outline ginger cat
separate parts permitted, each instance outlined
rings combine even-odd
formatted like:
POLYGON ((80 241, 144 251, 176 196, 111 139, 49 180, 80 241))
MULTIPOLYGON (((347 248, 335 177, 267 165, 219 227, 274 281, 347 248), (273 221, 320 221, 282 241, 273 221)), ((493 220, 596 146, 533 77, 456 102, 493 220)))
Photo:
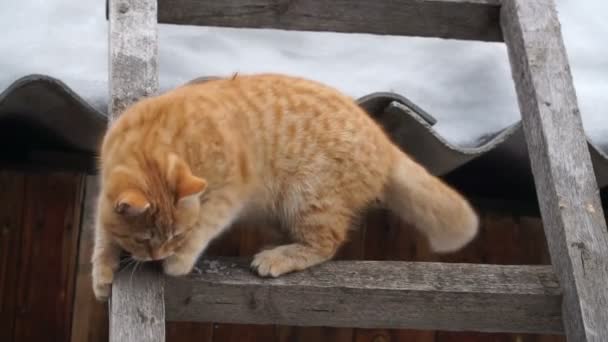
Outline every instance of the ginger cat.
POLYGON ((121 250, 127 250, 136 261, 162 260, 164 272, 172 276, 188 275, 209 242, 226 230, 236 219, 259 216, 273 217, 284 225, 293 243, 258 252, 253 259, 252 268, 261 276, 276 277, 288 272, 302 270, 330 259, 345 240, 353 220, 372 202, 379 201, 426 234, 433 250, 441 253, 457 250, 474 238, 478 229, 478 216, 462 196, 411 159, 390 141, 380 126, 350 98, 327 86, 308 80, 283 75, 263 74, 190 83, 161 95, 141 100, 126 110, 109 128, 102 144, 100 160, 101 192, 99 196, 92 277, 95 296, 102 301, 108 297, 121 250))

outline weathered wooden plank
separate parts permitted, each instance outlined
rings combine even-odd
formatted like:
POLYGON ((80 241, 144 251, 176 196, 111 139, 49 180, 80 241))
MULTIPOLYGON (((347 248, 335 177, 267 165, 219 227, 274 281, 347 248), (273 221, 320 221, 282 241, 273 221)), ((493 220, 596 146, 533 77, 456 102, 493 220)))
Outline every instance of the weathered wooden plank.
POLYGON ((262 342, 260 341, 268 342, 278 342, 275 336, 275 330, 273 325, 265 325, 233 324, 213 324, 213 342, 262 342))
MULTIPOLYGON (((110 111, 112 119, 116 119, 126 107, 142 97, 155 94, 158 90, 158 58, 156 18, 157 14, 157 0, 112 0, 109 4, 110 26, 109 30, 110 52, 110 92, 111 96, 110 111)), ((131 278, 131 272, 122 271, 115 276, 110 303, 110 341, 165 341, 165 333, 163 282, 161 273, 144 264, 131 278)))
POLYGON ((192 322, 166 322, 166 341, 185 341, 208 342, 212 342, 214 335, 214 325, 210 323, 192 322))
POLYGON ((135 272, 130 268, 123 269, 117 274, 113 284, 110 306, 110 342, 132 341, 137 342, 158 342, 165 341, 165 314, 163 288, 163 282, 158 269, 151 264, 145 264, 138 267, 135 272))
POLYGON ((96 201, 98 193, 98 180, 97 176, 88 176, 86 179, 84 201, 82 208, 83 212, 80 224, 80 231, 77 264, 74 306, 72 318, 71 342, 100 342, 108 340, 108 313, 106 305, 96 300, 94 296, 92 288, 91 269, 91 257, 94 245, 94 226, 96 201))
POLYGON ((24 175, 19 173, 4 170, 0 170, 0 290, 0 341, 13 341, 14 324, 17 313, 18 314, 16 298, 16 294, 18 290, 18 285, 17 281, 19 272, 19 256, 21 253, 21 237, 23 216, 24 198, 24 175))
POLYGON ((140 98, 156 93, 158 89, 158 56, 156 19, 157 15, 157 0, 111 0, 109 6, 110 20, 109 24, 110 60, 109 68, 110 78, 110 106, 109 111, 113 120, 129 105, 140 98))
MULTIPOLYGON (((217 256, 252 256, 262 248, 268 245, 276 245, 280 240, 280 236, 275 235, 268 225, 258 222, 240 222, 232 226, 229 232, 223 235, 220 239, 216 240, 217 244, 210 252, 217 256)), ((240 341, 244 342, 269 341, 274 341, 273 337, 279 328, 271 324, 267 325, 228 324, 216 323, 213 326, 213 341, 217 342, 240 341)))
MULTIPOLYGON (((315 327, 289 326, 276 326, 276 339, 273 341, 280 342, 299 342, 320 341, 343 342, 353 342, 354 338, 352 328, 315 327)), ((268 339, 255 340, 258 341, 268 341, 268 339)), ((221 342, 223 340, 216 340, 217 342, 221 342)))
POLYGON ((204 260, 199 266, 203 273, 180 278, 166 277, 165 282, 166 314, 168 320, 234 322, 256 324, 285 324, 290 325, 377 328, 406 328, 451 330, 545 332, 562 332, 560 288, 549 266, 510 266, 376 261, 332 261, 311 269, 274 279, 263 279, 251 274, 247 262, 234 259, 204 260))
MULTIPOLYGON (((322 327, 316 326, 276 326, 277 342, 297 342, 320 341, 345 342, 353 342, 355 335, 357 329, 351 328, 322 327)), ((335 260, 363 260, 365 251, 365 242, 367 227, 366 220, 357 223, 357 228, 349 231, 348 242, 341 247, 334 257, 335 260)))
POLYGON ((210 26, 254 28, 269 28, 289 30, 350 32, 416 36, 488 41, 503 41, 499 22, 500 0, 403 0, 381 1, 359 0, 303 0, 297 1, 283 0, 159 0, 159 22, 163 23, 210 26))
POLYGON ((501 21, 506 41, 521 112, 543 220, 552 262, 564 291, 564 321, 566 333, 570 341, 608 341, 608 237, 608 233, 587 146, 557 14, 553 0, 504 0, 501 14, 501 21))
POLYGON ((20 256, 15 256, 19 266, 19 277, 17 281, 17 314, 14 323, 14 341, 65 341, 69 340, 73 298, 74 263, 76 259, 76 246, 78 222, 75 222, 77 199, 81 195, 82 175, 61 173, 45 174, 32 173, 26 176, 25 181, 23 222, 21 227, 20 256))
POLYGON ((65 217, 62 246, 62 266, 61 268, 64 285, 61 295, 66 297, 66 308, 64 317, 65 341, 71 340, 72 321, 74 308, 76 280, 77 276, 76 272, 78 265, 79 240, 82 214, 82 204, 84 199, 86 179, 84 175, 79 173, 72 176, 74 185, 74 196, 70 204, 72 217, 65 217))
MULTIPOLYGON (((437 342, 435 338, 436 331, 423 330, 419 331, 418 330, 392 329, 358 329, 357 334, 353 340, 353 342, 437 342)), ((471 342, 467 340, 465 340, 458 342, 471 342)), ((455 332, 447 332, 452 334, 455 332)))
MULTIPOLYGON (((438 261, 429 259, 433 257, 437 258, 437 254, 432 254, 425 237, 412 226, 404 222, 388 210, 376 208, 368 211, 362 224, 365 229, 364 250, 364 260, 390 260, 413 261, 438 261)), ((434 336, 436 332, 428 330, 367 329, 355 329, 354 342, 375 342, 380 341, 389 342, 398 341, 435 342, 434 336)))

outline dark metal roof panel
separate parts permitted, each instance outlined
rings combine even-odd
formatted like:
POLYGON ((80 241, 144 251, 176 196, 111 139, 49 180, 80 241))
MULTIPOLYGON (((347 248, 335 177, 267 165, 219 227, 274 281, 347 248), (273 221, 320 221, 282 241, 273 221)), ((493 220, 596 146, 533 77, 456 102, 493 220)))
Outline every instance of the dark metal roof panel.
MULTIPOLYGON (((505 192, 516 183, 529 190, 533 183, 524 135, 521 123, 517 123, 501 131, 488 135, 473 147, 462 147, 451 144, 431 127, 436 121, 432 116, 400 94, 382 92, 367 95, 358 99, 360 105, 382 124, 393 140, 419 162, 436 174, 449 177, 463 172, 476 173, 477 181, 483 187, 499 188, 507 184, 505 192)), ((0 126, 9 119, 30 122, 48 131, 73 149, 87 152, 93 154, 97 149, 107 123, 107 116, 90 105, 63 83, 56 79, 42 75, 29 75, 16 81, 0 94, 0 126)), ((608 187, 608 154, 588 140, 589 147, 595 171, 600 187, 608 187)))
POLYGON ((17 120, 33 124, 47 130, 61 139, 72 148, 93 153, 96 151, 107 123, 107 116, 95 109, 63 83, 59 80, 43 75, 28 75, 17 80, 6 89, 0 93, 0 122, 11 120, 17 120))

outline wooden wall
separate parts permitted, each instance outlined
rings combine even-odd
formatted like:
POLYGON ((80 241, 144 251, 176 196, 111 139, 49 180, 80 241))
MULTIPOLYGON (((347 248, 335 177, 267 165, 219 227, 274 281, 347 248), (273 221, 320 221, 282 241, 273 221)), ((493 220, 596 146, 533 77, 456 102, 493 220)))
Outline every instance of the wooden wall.
POLYGON ((74 287, 74 274, 80 222, 80 208, 83 186, 83 176, 75 173, 29 173, 0 170, 0 341, 6 342, 17 341, 69 341, 74 287))
MULTIPOLYGON (((493 209, 482 209, 482 232, 470 246, 458 253, 442 256, 431 253, 422 237, 416 231, 400 222, 388 212, 381 210, 376 210, 369 213, 358 231, 353 234, 350 243, 342 249, 338 258, 345 259, 394 260, 458 262, 505 264, 550 264, 541 221, 538 217, 506 212, 493 209)), ((233 324, 221 324, 173 323, 167 324, 167 341, 213 341, 217 342, 240 341, 270 341, 285 342, 289 341, 384 342, 475 342, 479 341, 512 342, 551 342, 566 341, 563 336, 547 336, 520 334, 418 331, 408 330, 350 329, 339 328, 237 325, 233 324)), ((250 256, 266 243, 274 240, 251 227, 239 226, 232 232, 223 237, 211 246, 208 253, 213 255, 250 256)), ((509 203, 504 203, 504 208, 509 208, 509 203)))
MULTIPOLYGON (((90 287, 90 271, 89 258, 92 246, 91 231, 83 231, 78 247, 78 230, 83 194, 83 176, 75 173, 23 173, 0 171, 0 308, 0 341, 108 341, 107 308, 93 299, 90 287), (76 266, 77 252, 82 256, 76 266), (71 307, 75 297, 79 305, 71 307), (80 285, 74 290, 75 280, 80 285)), ((383 210, 374 210, 367 215, 360 228, 352 234, 351 240, 340 252, 338 259, 404 260, 512 264, 548 264, 549 260, 541 222, 534 212, 524 214, 521 203, 494 203, 492 207, 482 208, 482 230, 477 239, 462 252, 441 256, 431 253, 421 235, 383 210), (517 212, 506 211, 517 206, 517 212)), ((564 337, 518 334, 458 333, 448 332, 343 328, 236 325, 209 323, 169 323, 167 327, 167 341, 256 341, 307 341, 392 342, 400 341, 441 342, 487 341, 506 342, 550 342, 565 341, 564 337)), ((266 243, 273 241, 273 237, 252 227, 239 226, 211 245, 208 255, 250 256, 266 243)), ((92 219, 85 215, 84 220, 92 219)))

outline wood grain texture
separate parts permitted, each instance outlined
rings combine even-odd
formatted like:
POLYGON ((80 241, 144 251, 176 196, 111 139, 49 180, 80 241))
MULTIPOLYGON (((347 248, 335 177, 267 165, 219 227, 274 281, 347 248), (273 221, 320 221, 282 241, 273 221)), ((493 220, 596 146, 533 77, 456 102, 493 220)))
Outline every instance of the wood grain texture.
POLYGON ((19 269, 19 257, 20 253, 23 210, 24 198, 24 175, 18 173, 2 170, 0 173, 0 204, 0 341, 13 341, 13 331, 16 312, 16 306, 17 280, 19 269))
MULTIPOLYGON (((110 89, 111 99, 110 108, 111 118, 116 119, 126 107, 143 97, 155 94, 158 90, 158 58, 157 35, 157 0, 112 0, 109 4, 110 78, 110 89)), ((130 277, 130 272, 119 272, 114 280, 110 304, 110 341, 165 341, 165 327, 163 285, 161 273, 147 264, 130 277)))
POLYGON ((202 274, 179 278, 165 278, 165 295, 168 320, 235 322, 257 324, 287 324, 305 326, 361 327, 366 328, 402 328, 490 331, 556 332, 562 331, 560 308, 561 300, 559 286, 548 266, 506 266, 459 264, 357 261, 333 261, 305 271, 274 279, 262 279, 250 273, 247 262, 235 260, 205 260, 199 266, 202 270, 202 274))
POLYGON ((353 330, 355 329, 349 328, 320 327, 317 326, 313 327, 291 326, 277 326, 276 341, 279 342, 303 342, 316 341, 320 342, 324 341, 339 342, 353 342, 353 330))
POLYGON ((213 342, 213 326, 212 324, 196 322, 166 322, 166 341, 185 341, 208 342, 213 342))
MULTIPOLYGON (((511 207, 499 206, 492 210, 480 208, 481 227, 477 237, 463 249, 455 253, 443 254, 432 253, 425 238, 412 227, 404 223, 393 215, 383 211, 373 211, 367 215, 366 260, 390 260, 474 263, 513 265, 550 265, 541 219, 534 217, 523 217, 510 213, 511 207)), ((356 341, 417 342, 431 342, 508 341, 519 342, 522 334, 504 333, 472 333, 448 331, 436 331, 356 329, 356 341)), ((525 335, 529 337, 521 341, 530 341, 541 342, 540 338, 547 335, 525 335)))
POLYGON ((117 273, 113 284, 110 305, 110 342, 130 341, 135 342, 160 342, 165 341, 165 309, 163 285, 163 280, 159 269, 152 264, 142 264, 135 273, 129 268, 124 269, 117 273))
POLYGON ((566 342, 565 336, 561 335, 548 335, 526 334, 515 334, 493 333, 467 332, 436 332, 436 342, 566 342))
POLYGON ((500 0, 403 0, 381 1, 359 0, 227 0, 159 0, 159 8, 158 19, 160 23, 249 28, 270 28, 288 30, 346 32, 416 36, 488 41, 502 41, 499 19, 500 0))
MULTIPOLYGON (((406 224, 395 215, 387 210, 375 209, 368 212, 365 218, 364 225, 366 231, 365 235, 364 260, 390 260, 413 261, 428 261, 437 256, 432 254, 423 235, 410 225, 406 224)), ((354 342, 395 342, 400 341, 435 342, 434 336, 435 332, 431 330, 365 329, 359 328, 355 330, 354 342)))
MULTIPOLYGON (((242 325, 234 324, 229 325, 215 324, 211 321, 207 322, 182 322, 168 321, 166 324, 166 341, 184 341, 188 340, 204 342, 206 341, 210 342, 215 340, 223 342, 235 338, 246 333, 248 329, 242 325), (218 330, 222 331, 220 340, 214 332, 218 330)), ((241 229, 232 229, 225 234, 222 234, 218 239, 213 241, 205 252, 205 254, 209 254, 217 256, 238 256, 241 237, 241 229)), ((267 329, 260 326, 257 331, 267 329)))
POLYGON ((564 292, 564 323, 566 333, 570 341, 608 341, 608 240, 608 233, 582 124, 557 14, 553 0, 504 0, 501 14, 501 21, 507 45, 533 171, 552 262, 564 292))
MULTIPOLYGON (((550 265, 550 260, 543 228, 542 221, 539 217, 529 217, 496 210, 484 210, 480 213, 481 227, 478 237, 469 245, 459 252, 443 255, 436 255, 432 261, 496 264, 505 265, 550 265)), ((453 332, 436 331, 434 342, 480 342, 484 341, 501 342, 565 342, 565 336, 559 335, 508 333, 453 332)), ((511 210, 512 206, 501 210, 511 210)))
POLYGON ((71 206, 71 218, 66 217, 62 245, 62 256, 63 264, 61 268, 65 285, 66 309, 64 317, 64 328, 66 332, 66 337, 65 341, 71 340, 71 332, 74 307, 76 279, 77 278, 78 258, 80 230, 82 214, 82 206, 86 181, 86 177, 81 174, 73 174, 74 190, 71 206))
POLYGON ((14 341, 69 341, 71 320, 72 316, 74 269, 77 251, 76 245, 78 234, 77 205, 82 188, 82 176, 76 174, 60 173, 51 174, 28 174, 25 179, 23 222, 21 236, 16 299, 16 318, 14 324, 14 341))
MULTIPOLYGON (((267 244, 276 244, 278 236, 272 235, 270 230, 262 224, 248 224, 238 223, 233 225, 227 233, 213 243, 210 249, 205 252, 206 255, 225 256, 252 256, 267 244)), ((213 328, 213 341, 219 342, 236 341, 273 341, 275 336, 275 326, 271 324, 265 325, 233 324, 219 323, 210 324, 213 328)), ((176 322, 172 324, 180 324, 180 322, 176 322)), ((183 339, 186 336, 181 335, 183 339)))
MULTIPOLYGON (((352 328, 340 328, 320 326, 283 326, 276 326, 277 336, 277 342, 302 342, 315 341, 352 342, 356 329, 352 328)), ((363 224, 356 224, 357 229, 350 230, 347 243, 340 248, 334 258, 336 260, 360 260, 364 259, 365 247, 365 239, 367 227, 364 221, 363 224)))
POLYGON ((244 342, 275 341, 275 330, 273 325, 261 325, 239 324, 213 324, 213 341, 218 342, 244 342))
POLYGON ((86 179, 83 207, 83 213, 80 225, 79 248, 77 261, 76 280, 73 316, 72 317, 71 342, 97 342, 108 341, 108 328, 109 330, 107 305, 96 300, 92 291, 91 265, 90 261, 94 244, 94 227, 96 200, 98 193, 98 180, 96 176, 88 176, 86 179))
POLYGON ((388 330, 372 329, 358 329, 357 334, 355 337, 354 342, 435 342, 436 331, 428 331, 406 330, 402 329, 400 330, 392 329, 388 330))
POLYGON ((135 101, 143 97, 155 94, 158 90, 158 58, 157 35, 157 0, 111 0, 109 4, 109 42, 110 62, 109 66, 110 80, 110 105, 109 109, 111 119, 116 118, 128 106, 135 101))

